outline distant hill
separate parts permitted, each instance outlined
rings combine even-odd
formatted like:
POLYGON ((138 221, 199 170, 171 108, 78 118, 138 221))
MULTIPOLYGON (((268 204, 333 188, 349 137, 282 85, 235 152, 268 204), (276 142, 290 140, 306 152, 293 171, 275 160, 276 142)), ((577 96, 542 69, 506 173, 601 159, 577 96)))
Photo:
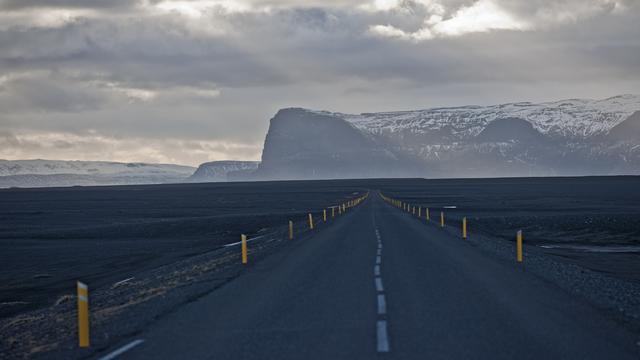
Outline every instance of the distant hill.
POLYGON ((640 175, 640 95, 622 95, 601 100, 572 99, 537 104, 525 102, 485 106, 444 107, 410 111, 350 114, 294 108, 280 109, 271 120, 265 140, 261 161, 215 161, 202 164, 197 168, 176 165, 87 161, 22 160, 16 161, 0 160, 0 187, 13 187, 174 183, 179 182, 212 182, 242 180, 359 178, 376 177, 495 177, 524 176, 640 175))
POLYGON ((237 179, 247 178, 257 169, 259 162, 255 161, 214 161, 201 164, 192 176, 188 178, 188 182, 218 182, 231 181, 237 179))
POLYGON ((0 187, 33 187, 87 185, 101 185, 152 184, 183 182, 194 173, 195 167, 167 164, 127 163, 95 161, 80 161, 46 160, 36 159, 38 160, 0 160, 0 187))
POLYGON ((622 95, 602 100, 573 99, 538 104, 530 103, 515 103, 487 106, 467 106, 396 112, 366 113, 358 115, 295 108, 281 109, 271 120, 259 168, 254 176, 264 179, 303 179, 357 177, 475 177, 640 174, 640 112, 640 95, 622 95))

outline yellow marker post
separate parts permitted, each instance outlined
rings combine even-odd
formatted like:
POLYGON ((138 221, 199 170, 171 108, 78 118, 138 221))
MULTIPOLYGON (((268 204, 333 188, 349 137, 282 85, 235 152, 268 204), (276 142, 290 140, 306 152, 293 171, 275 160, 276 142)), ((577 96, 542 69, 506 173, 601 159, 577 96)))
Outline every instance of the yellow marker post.
POLYGON ((467 221, 466 217, 463 217, 462 226, 462 231, 463 239, 467 239, 467 221))
POLYGON ((242 234, 241 237, 241 246, 242 260, 242 264, 247 264, 247 239, 246 235, 242 234))
POLYGON ((421 207, 422 206, 418 207, 418 217, 421 217, 421 207))
POLYGON ((440 223, 441 227, 444 227, 445 226, 444 221, 444 214, 441 210, 440 215, 440 223))
POLYGON ((326 209, 323 209, 323 221, 326 222, 327 220, 327 216, 326 209))
POLYGON ((426 220, 429 221, 430 219, 430 215, 429 208, 426 208, 426 220))
POLYGON ((334 218, 335 216, 335 208, 336 207, 332 206, 331 211, 331 217, 334 218))
POLYGON ((523 260, 523 247, 522 230, 519 230, 517 233, 517 242, 516 246, 517 256, 517 262, 521 263, 523 260))
POLYGON ((293 222, 290 220, 288 225, 289 229, 289 239, 292 240, 293 238, 293 222))
POLYGON ((78 314, 78 326, 79 346, 84 348, 89 347, 90 343, 89 334, 89 324, 88 295, 88 286, 80 281, 77 281, 78 314))
POLYGON ((311 230, 314 229, 313 218, 311 213, 308 214, 309 227, 311 230))

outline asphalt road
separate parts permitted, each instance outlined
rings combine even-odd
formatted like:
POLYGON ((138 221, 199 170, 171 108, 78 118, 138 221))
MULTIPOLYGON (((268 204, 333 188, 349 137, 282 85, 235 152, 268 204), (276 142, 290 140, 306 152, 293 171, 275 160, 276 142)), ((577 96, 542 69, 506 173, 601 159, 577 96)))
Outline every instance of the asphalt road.
POLYGON ((554 285, 524 271, 521 266, 493 258, 460 239, 386 204, 373 191, 367 201, 312 236, 294 240, 295 244, 248 267, 245 273, 214 292, 180 308, 149 325, 145 331, 101 355, 124 346, 126 350, 117 357, 123 359, 369 359, 373 358, 426 359, 638 359, 638 336, 629 332, 583 301, 575 298, 554 285))

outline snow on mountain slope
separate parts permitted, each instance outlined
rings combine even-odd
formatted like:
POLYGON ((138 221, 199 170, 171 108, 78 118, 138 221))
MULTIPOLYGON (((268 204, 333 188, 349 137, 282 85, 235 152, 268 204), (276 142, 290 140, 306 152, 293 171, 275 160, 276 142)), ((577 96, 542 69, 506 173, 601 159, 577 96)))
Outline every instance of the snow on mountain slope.
POLYGON ((195 168, 188 166, 165 164, 125 163, 94 161, 39 160, 0 160, 0 188, 13 187, 39 187, 80 185, 84 186, 103 185, 124 185, 170 183, 183 182, 194 172, 195 168))
POLYGON ((510 117, 521 118, 530 122, 536 130, 553 138, 584 138, 603 135, 634 112, 640 109, 640 95, 621 95, 602 100, 571 99, 537 104, 527 102, 485 106, 471 106, 436 108, 412 111, 365 113, 357 115, 330 113, 335 116, 340 116, 362 131, 376 135, 388 135, 399 133, 419 134, 438 132, 445 142, 469 139, 477 135, 493 120, 510 117))
POLYGON ((243 173, 250 173, 258 168, 259 162, 255 161, 214 161, 201 164, 193 175, 188 180, 191 182, 216 182, 232 180, 234 174, 243 173))
POLYGON ((134 174, 138 176, 151 175, 158 175, 162 174, 188 177, 195 171, 195 167, 167 164, 127 163, 96 161, 80 161, 48 160, 36 159, 34 160, 0 160, 0 176, 17 175, 41 175, 64 174, 89 175, 130 175, 134 174))
POLYGON ((271 179, 302 179, 356 177, 414 177, 561 176, 640 174, 640 138, 636 135, 640 117, 640 96, 624 95, 601 100, 566 100, 539 104, 527 103, 515 103, 489 106, 468 106, 397 112, 367 113, 356 115, 293 108, 281 109, 271 120, 258 175, 271 179))

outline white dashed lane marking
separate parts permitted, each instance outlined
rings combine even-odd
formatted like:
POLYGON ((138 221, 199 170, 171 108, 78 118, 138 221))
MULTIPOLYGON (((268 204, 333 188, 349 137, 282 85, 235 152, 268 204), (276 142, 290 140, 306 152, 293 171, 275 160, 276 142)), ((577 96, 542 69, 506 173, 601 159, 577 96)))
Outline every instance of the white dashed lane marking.
POLYGON ((383 282, 381 276, 382 248, 382 240, 379 231, 375 225, 375 217, 374 220, 374 226, 377 242, 377 249, 374 270, 374 281, 376 289, 378 322, 376 326, 377 340, 377 352, 385 353, 390 351, 389 339, 387 329, 387 319, 386 321, 387 311, 386 298, 384 292, 383 282))
POLYGON ((378 300, 378 314, 381 315, 385 315, 386 313, 386 302, 384 294, 379 294, 377 298, 378 300))
POLYGON ((389 352, 389 342, 387 332, 387 322, 383 320, 379 320, 377 323, 377 351, 380 352, 389 352))
POLYGON ((99 360, 112 360, 126 352, 143 343, 145 341, 142 339, 137 339, 118 349, 110 353, 105 356, 100 358, 99 360))

